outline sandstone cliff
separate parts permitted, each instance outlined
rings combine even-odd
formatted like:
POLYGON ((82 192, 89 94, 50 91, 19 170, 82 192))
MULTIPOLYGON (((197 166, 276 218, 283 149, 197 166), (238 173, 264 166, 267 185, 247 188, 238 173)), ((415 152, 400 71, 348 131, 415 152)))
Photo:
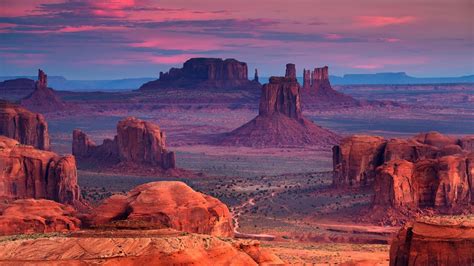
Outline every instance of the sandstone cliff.
POLYGON ((287 64, 286 77, 271 77, 268 83, 263 86, 260 99, 259 112, 258 116, 246 124, 223 136, 218 142, 220 145, 228 145, 262 147, 301 146, 313 145, 328 146, 337 143, 339 139, 338 135, 313 123, 302 115, 301 105, 300 86, 296 79, 296 72, 294 64, 287 64))
POLYGON ((175 168, 176 166, 174 153, 167 150, 165 145, 166 139, 164 134, 157 125, 133 117, 129 117, 118 122, 117 129, 117 134, 113 140, 105 139, 102 145, 97 145, 83 132, 77 129, 73 133, 73 141, 72 150, 74 155, 80 160, 99 163, 112 164, 116 164, 121 162, 157 166, 165 170, 175 168))
POLYGON ((386 140, 380 137, 355 135, 344 139, 340 145, 333 147, 333 169, 334 173, 333 184, 338 185, 348 185, 353 186, 368 185, 372 185, 375 178, 376 168, 387 162, 395 160, 406 160, 410 162, 414 162, 424 159, 435 159, 443 156, 461 154, 466 154, 470 152, 470 140, 472 136, 463 137, 461 139, 445 136, 437 132, 427 132, 408 139, 394 139, 386 140))
POLYGON ((30 146, 21 145, 15 140, 0 135, 0 198, 7 199, 32 198, 41 199, 50 199, 61 203, 70 204, 79 207, 83 206, 79 188, 77 184, 77 176, 76 165, 74 157, 70 155, 64 156, 59 156, 52 152, 38 150, 30 146))
POLYGON ((160 76, 158 80, 146 83, 140 87, 140 90, 147 90, 173 88, 177 88, 210 89, 214 88, 221 89, 258 89, 261 85, 256 81, 250 81, 248 78, 248 71, 247 64, 233 59, 227 59, 223 60, 219 58, 193 58, 188 60, 184 63, 182 68, 172 68, 166 73, 160 72, 160 76))
POLYGON ((154 228, 171 228, 182 231, 194 233, 208 234, 218 236, 233 236, 233 228, 231 215, 226 205, 215 198, 195 191, 184 183, 175 181, 162 181, 141 185, 133 189, 124 196, 120 195, 115 195, 105 201, 104 203, 94 210, 90 224, 97 227, 103 226, 107 227, 153 229, 154 228))
POLYGON ((391 244, 390 253, 390 266, 419 265, 472 265, 474 262, 474 219, 470 216, 452 217, 444 217, 420 218, 402 228, 391 244))
POLYGON ((48 87, 47 80, 47 76, 42 70, 38 70, 38 79, 35 84, 35 88, 33 92, 29 95, 22 99, 20 102, 21 105, 27 107, 27 108, 36 112, 53 112, 62 111, 66 109, 66 104, 57 96, 55 91, 48 87))
POLYGON ((33 113, 17 105, 9 103, 5 101, 0 101, 0 135, 2 135, 17 140, 22 144, 34 146, 39 149, 46 150, 50 150, 50 141, 48 131, 48 126, 43 116, 40 114, 33 113))
POLYGON ((70 206, 63 205, 53 201, 41 199, 22 199, 7 203, 0 203, 0 235, 32 234, 37 233, 64 232, 79 230, 80 222, 75 216, 75 210, 70 206))

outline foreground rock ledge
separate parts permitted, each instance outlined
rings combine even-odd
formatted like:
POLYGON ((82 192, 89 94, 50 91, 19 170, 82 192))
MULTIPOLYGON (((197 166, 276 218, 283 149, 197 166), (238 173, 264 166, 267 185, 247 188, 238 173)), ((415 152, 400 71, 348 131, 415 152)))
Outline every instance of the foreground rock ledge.
POLYGON ((233 235, 233 228, 231 215, 227 206, 215 198, 195 191, 184 183, 175 181, 162 181, 144 184, 133 189, 125 195, 115 195, 111 197, 94 210, 90 220, 90 225, 95 227, 141 229, 171 228, 182 231, 228 237, 233 235))
POLYGON ((418 265, 474 265, 474 216, 470 216, 444 216, 428 218, 421 218, 412 223, 406 225, 393 240, 390 251, 390 266, 418 265))
POLYGON ((274 265, 283 263, 278 257, 260 247, 259 242, 225 239, 204 235, 190 234, 178 232, 171 230, 163 229, 142 231, 133 230, 111 231, 84 231, 62 236, 53 236, 34 239, 9 240, 0 238, 0 264, 15 265, 22 264, 39 265, 81 265, 85 264, 104 265, 196 265, 274 265))

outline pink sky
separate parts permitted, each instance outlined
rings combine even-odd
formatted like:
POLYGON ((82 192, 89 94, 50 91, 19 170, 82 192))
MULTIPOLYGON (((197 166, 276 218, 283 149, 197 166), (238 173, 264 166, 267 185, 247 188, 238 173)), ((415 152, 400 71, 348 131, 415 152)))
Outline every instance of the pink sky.
POLYGON ((102 1, 84 0, 2 0, 0 6, 0 75, 15 75, 34 74, 38 67, 46 69, 50 75, 62 75, 72 79, 99 79, 153 76, 174 66, 179 66, 189 57, 211 57, 234 58, 248 63, 250 69, 257 67, 262 76, 280 74, 283 65, 289 62, 297 63, 299 73, 304 68, 329 65, 331 74, 390 72, 404 71, 417 76, 454 76, 474 74, 474 22, 472 15, 474 9, 472 0, 441 0, 393 1, 365 0, 354 1, 344 0, 327 1, 313 0, 251 0, 228 1, 214 0, 106 0, 102 1))

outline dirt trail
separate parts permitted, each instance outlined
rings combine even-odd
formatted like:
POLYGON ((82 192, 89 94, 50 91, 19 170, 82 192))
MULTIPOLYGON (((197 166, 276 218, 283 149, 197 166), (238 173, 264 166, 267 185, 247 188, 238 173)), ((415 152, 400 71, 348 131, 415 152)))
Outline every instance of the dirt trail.
POLYGON ((276 236, 268 234, 254 234, 242 233, 238 231, 239 227, 239 223, 238 219, 243 212, 244 209, 249 205, 255 205, 255 198, 250 198, 249 200, 233 208, 232 208, 231 212, 233 217, 234 225, 234 234, 236 238, 246 238, 264 240, 273 240, 277 237, 276 236))

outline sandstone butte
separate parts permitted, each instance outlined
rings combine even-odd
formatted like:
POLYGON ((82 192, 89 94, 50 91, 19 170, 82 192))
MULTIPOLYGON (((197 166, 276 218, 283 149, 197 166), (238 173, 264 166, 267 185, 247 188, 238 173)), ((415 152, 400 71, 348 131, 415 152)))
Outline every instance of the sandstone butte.
POLYGON ((337 144, 340 138, 338 135, 317 125, 302 115, 301 104, 300 86, 296 79, 296 72, 294 64, 287 64, 286 77, 271 77, 268 83, 263 86, 260 99, 259 110, 258 116, 249 122, 231 132, 224 134, 218 142, 221 145, 247 146, 254 147, 272 147, 295 146, 305 146, 310 145, 327 146, 337 144))
POLYGON ((17 141, 0 135, 0 199, 4 199, 9 200, 25 198, 48 199, 78 207, 83 207, 83 203, 81 197, 79 187, 77 184, 77 174, 75 158, 72 155, 60 156, 52 152, 35 149, 31 146, 22 145, 17 141))
POLYGON ((258 90, 261 86, 258 80, 248 80, 248 68, 246 63, 233 59, 207 58, 191 58, 184 63, 182 68, 172 68, 166 73, 160 72, 159 79, 143 84, 140 88, 141 91, 161 89, 189 88, 194 89, 241 89, 258 90))
POLYGON ((314 71, 303 69, 303 84, 301 92, 302 101, 305 106, 318 105, 324 105, 322 106, 333 105, 358 106, 366 104, 362 102, 357 100, 350 96, 337 91, 333 89, 330 83, 329 76, 329 70, 328 66, 325 66, 321 68, 314 68, 314 71))
POLYGON ((40 69, 38 71, 38 79, 35 84, 35 88, 33 92, 21 100, 20 104, 25 107, 36 112, 53 112, 62 111, 66 109, 66 104, 57 96, 55 91, 48 87, 47 79, 47 75, 40 69))
POLYGON ((157 166, 165 170, 176 168, 175 156, 174 152, 168 151, 165 144, 166 140, 165 134, 160 129, 158 125, 132 117, 128 117, 118 122, 117 129, 117 134, 113 140, 109 139, 104 140, 103 145, 96 145, 85 133, 78 129, 74 130, 73 135, 73 139, 72 150, 78 161, 85 161, 106 164, 130 163, 157 166))
POLYGON ((0 262, 8 265, 29 264, 37 265, 40 260, 44 265, 87 265, 91 264, 108 265, 234 265, 280 265, 285 264, 278 257, 261 247, 258 241, 235 240, 215 237, 206 235, 188 234, 164 229, 159 230, 128 230, 99 232, 89 231, 72 233, 69 237, 64 236, 46 237, 35 239, 24 239, 13 241, 0 241, 0 262))
POLYGON ((43 115, 31 112, 26 109, 14 104, 0 100, 0 135, 17 140, 22 144, 30 145, 42 150, 50 150, 50 141, 47 123, 44 118, 43 115))
POLYGON ((358 186, 373 185, 378 167, 390 161, 398 159, 405 160, 413 163, 425 159, 436 159, 443 156, 452 155, 458 155, 463 156, 474 151, 474 136, 468 136, 461 138, 456 138, 443 135, 437 132, 431 132, 427 133, 422 133, 412 138, 404 139, 393 139, 387 140, 381 137, 376 136, 356 135, 343 139, 341 143, 333 147, 333 184, 337 186, 358 186))
POLYGON ((125 195, 115 195, 106 200, 102 204, 92 211, 89 221, 90 226, 101 228, 125 228, 144 229, 171 228, 185 232, 205 234, 228 237, 233 236, 233 229, 232 218, 227 206, 215 198, 195 191, 184 183, 175 181, 163 181, 144 184, 133 189, 125 195))
POLYGON ((353 136, 344 140, 339 146, 335 146, 333 150, 334 174, 333 184, 337 186, 371 186, 374 192, 373 203, 374 218, 378 214, 383 213, 395 222, 393 215, 411 216, 410 213, 423 209, 429 209, 439 213, 447 213, 451 214, 469 212, 473 211, 474 195, 474 154, 472 150, 473 136, 468 136, 461 138, 452 138, 436 132, 430 132, 421 134, 409 139, 396 139, 386 140, 380 137, 372 136, 353 136), (389 207, 391 212, 386 212, 389 207))
POLYGON ((390 265, 393 266, 431 265, 435 266, 440 265, 474 265, 474 216, 436 216, 434 217, 424 217, 409 223, 403 227, 393 241, 390 250, 390 265))
POLYGON ((54 201, 42 199, 20 199, 9 203, 0 203, 0 235, 32 234, 37 233, 64 232, 79 230, 80 222, 75 216, 76 211, 72 206, 60 204, 54 201))

